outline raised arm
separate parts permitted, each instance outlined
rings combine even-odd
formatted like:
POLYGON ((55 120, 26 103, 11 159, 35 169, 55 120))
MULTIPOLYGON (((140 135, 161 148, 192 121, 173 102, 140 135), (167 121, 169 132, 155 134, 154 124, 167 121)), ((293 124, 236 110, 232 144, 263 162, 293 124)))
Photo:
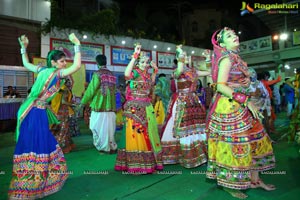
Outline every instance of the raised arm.
POLYGON ((268 86, 269 84, 269 86, 277 83, 281 81, 281 77, 279 76, 278 75, 277 79, 268 81, 265 81, 268 86))
POLYGON ((80 46, 80 42, 77 37, 76 37, 74 33, 73 33, 69 35, 69 39, 74 45, 74 50, 75 54, 73 63, 70 67, 63 70, 62 69, 61 76, 64 77, 65 77, 72 74, 80 69, 81 65, 81 57, 80 46))
MULTIPOLYGON (((210 67, 211 65, 211 51, 207 49, 208 50, 206 50, 201 54, 206 58, 205 60, 206 68, 210 67)), ((203 71, 197 70, 197 72, 196 70, 197 74, 199 77, 204 76, 210 76, 211 74, 211 72, 209 71, 203 71)))
POLYGON ((34 72, 36 73, 38 69, 38 66, 36 66, 29 62, 28 54, 27 53, 27 49, 29 42, 29 41, 26 35, 21 35, 23 36, 18 37, 18 40, 21 47, 22 62, 23 62, 24 67, 30 71, 34 72))
POLYGON ((174 73, 175 77, 176 78, 180 76, 183 72, 186 56, 186 54, 182 49, 182 45, 178 45, 176 48, 176 58, 178 62, 177 65, 177 67, 174 73))
POLYGON ((126 79, 127 76, 127 78, 130 77, 132 71, 134 66, 135 62, 139 56, 139 55, 141 51, 141 45, 139 44, 138 43, 135 47, 134 53, 131 60, 127 66, 124 73, 126 79))
POLYGON ((151 61, 150 64, 150 66, 153 68, 153 72, 151 76, 152 83, 155 83, 156 76, 158 72, 158 68, 155 62, 151 61))
POLYGON ((211 72, 209 71, 201 71, 197 70, 196 72, 199 77, 208 76, 212 75, 211 74, 211 72))
POLYGON ((285 82, 285 83, 295 90, 296 90, 295 85, 294 87, 293 83, 296 79, 295 76, 290 78, 285 82))

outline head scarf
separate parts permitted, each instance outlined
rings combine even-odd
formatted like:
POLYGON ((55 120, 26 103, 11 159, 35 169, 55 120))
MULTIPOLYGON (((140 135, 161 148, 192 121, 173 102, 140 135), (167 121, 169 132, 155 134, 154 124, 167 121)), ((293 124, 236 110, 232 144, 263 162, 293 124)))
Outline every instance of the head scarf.
POLYGON ((226 49, 220 46, 218 42, 217 35, 218 35, 225 29, 219 29, 213 34, 211 40, 213 47, 212 64, 212 79, 215 84, 217 82, 218 74, 218 62, 219 60, 222 56, 222 52, 226 51, 226 49))
MULTIPOLYGON (((235 51, 231 50, 227 50, 225 47, 221 47, 219 43, 222 38, 224 31, 226 31, 230 30, 234 32, 235 31, 227 27, 222 28, 224 29, 220 29, 215 32, 212 36, 211 41, 213 45, 213 49, 212 64, 212 79, 215 84, 217 82, 218 74, 218 69, 219 59, 227 53, 229 53, 228 54, 233 52, 236 56, 238 51, 240 50, 235 51)), ((247 76, 249 76, 249 73, 245 70, 241 68, 239 69, 247 76)))

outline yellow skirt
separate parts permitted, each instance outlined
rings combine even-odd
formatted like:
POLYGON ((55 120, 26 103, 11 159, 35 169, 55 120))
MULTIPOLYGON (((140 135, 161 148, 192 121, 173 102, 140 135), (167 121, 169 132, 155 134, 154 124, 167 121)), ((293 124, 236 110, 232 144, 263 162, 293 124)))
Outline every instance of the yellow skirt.
POLYGON ((259 121, 254 119, 247 107, 244 107, 234 101, 230 102, 227 97, 221 97, 216 101, 217 105, 213 113, 209 117, 207 133, 208 131, 208 157, 207 176, 208 178, 217 179, 218 185, 225 187, 236 189, 246 189, 250 187, 251 180, 251 176, 250 172, 253 170, 258 171, 264 171, 275 167, 275 159, 273 154, 272 143, 263 126, 259 121))
POLYGON ((146 107, 146 111, 145 116, 147 120, 147 123, 143 124, 127 116, 123 134, 123 138, 121 140, 123 143, 123 148, 118 149, 118 152, 115 166, 115 170, 120 171, 126 171, 129 173, 134 173, 143 174, 152 173, 157 170, 163 170, 162 157, 161 147, 160 140, 158 134, 157 125, 152 104, 146 107))

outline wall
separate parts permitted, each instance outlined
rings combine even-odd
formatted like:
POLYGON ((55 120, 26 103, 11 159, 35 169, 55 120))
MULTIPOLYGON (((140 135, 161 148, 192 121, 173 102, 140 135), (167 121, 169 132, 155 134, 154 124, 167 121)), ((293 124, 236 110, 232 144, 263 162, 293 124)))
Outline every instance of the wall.
POLYGON ((0 15, 8 16, 13 17, 19 18, 36 21, 45 22, 46 18, 50 19, 50 10, 51 12, 50 5, 51 7, 50 1, 40 0, 0 0, 0 15))
POLYGON ((20 53, 20 47, 18 43, 17 39, 20 35, 25 34, 29 37, 30 43, 28 49, 29 57, 36 56, 40 56, 40 32, 41 23, 46 21, 46 18, 50 19, 50 1, 42 0, 0 0, 0 31, 1 35, 0 46, 0 65, 7 65, 18 66, 22 65, 20 53))
MULTIPOLYGON (((50 38, 56 38, 66 40, 68 40, 68 34, 74 32, 81 42, 86 42, 90 43, 103 44, 104 46, 104 51, 107 58, 107 67, 111 70, 115 72, 124 72, 126 66, 115 66, 111 64, 111 55, 110 46, 118 46, 128 48, 133 48, 135 43, 140 42, 143 49, 151 51, 152 55, 152 60, 156 61, 156 51, 169 53, 175 53, 176 44, 150 40, 144 39, 136 39, 128 37, 122 36, 114 36, 106 37, 102 35, 97 35, 93 37, 88 33, 80 32, 80 33, 76 30, 59 30, 53 29, 51 33, 46 35, 41 35, 41 57, 46 58, 47 54, 50 49, 50 38), (87 39, 83 39, 83 35, 87 35, 87 39), (124 39, 126 42, 125 44, 121 44, 124 39), (153 47, 155 44, 157 47, 155 50, 153 47), (167 50, 169 46, 170 50, 167 50)), ((183 46, 183 50, 187 52, 188 55, 201 56, 204 50, 200 48, 188 46, 183 46), (194 50, 194 54, 190 53, 194 50)), ((96 64, 86 64, 86 70, 97 70, 96 64)), ((159 73, 171 74, 173 70, 163 69, 159 69, 159 73)))

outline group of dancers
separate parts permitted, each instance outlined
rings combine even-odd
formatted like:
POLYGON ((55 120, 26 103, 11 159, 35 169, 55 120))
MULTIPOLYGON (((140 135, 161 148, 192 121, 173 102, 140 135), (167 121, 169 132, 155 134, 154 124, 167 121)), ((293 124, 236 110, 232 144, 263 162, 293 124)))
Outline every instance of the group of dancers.
MULTIPOLYGON (((137 44, 131 59, 124 73, 127 83, 125 104, 123 105, 124 129, 118 147, 114 138, 114 131, 109 128, 115 126, 115 91, 116 79, 106 67, 106 57, 101 56, 96 59, 99 66, 103 66, 95 73, 81 101, 82 104, 90 103, 92 111, 89 126, 93 133, 95 146, 100 151, 117 154, 114 170, 137 174, 150 174, 162 169, 165 164, 179 164, 186 168, 195 168, 207 162, 207 178, 216 179, 217 183, 233 196, 242 199, 248 197, 242 190, 253 188, 262 188, 269 191, 274 190, 275 186, 263 182, 259 176, 259 172, 275 168, 275 160, 272 147, 272 142, 261 122, 262 116, 251 97, 250 82, 250 73, 246 64, 240 57, 238 53, 239 45, 239 38, 232 29, 225 27, 213 33, 212 42, 214 47, 213 56, 207 55, 207 61, 211 66, 211 72, 200 70, 188 64, 188 57, 179 44, 176 50, 177 67, 174 71, 173 76, 176 81, 176 91, 172 96, 167 106, 163 102, 165 117, 164 123, 159 130, 156 118, 156 113, 152 105, 150 92, 154 87, 158 66, 143 53, 141 44, 137 44), (216 90, 208 111, 197 96, 197 87, 199 76, 211 76, 216 90)), ((37 78, 28 97, 18 111, 17 142, 13 160, 13 170, 9 193, 9 199, 36 199, 53 193, 61 189, 68 176, 66 162, 62 151, 49 128, 49 124, 59 123, 55 116, 48 108, 48 104, 64 83, 64 78, 79 70, 81 64, 80 41, 72 34, 68 37, 74 45, 74 64, 66 69, 65 55, 61 51, 53 50, 48 53, 46 67, 39 67, 29 63, 26 49, 28 45, 28 38, 24 35, 19 38, 23 64, 29 70, 38 74, 37 78)), ((166 87, 161 83, 160 88, 166 87)))

